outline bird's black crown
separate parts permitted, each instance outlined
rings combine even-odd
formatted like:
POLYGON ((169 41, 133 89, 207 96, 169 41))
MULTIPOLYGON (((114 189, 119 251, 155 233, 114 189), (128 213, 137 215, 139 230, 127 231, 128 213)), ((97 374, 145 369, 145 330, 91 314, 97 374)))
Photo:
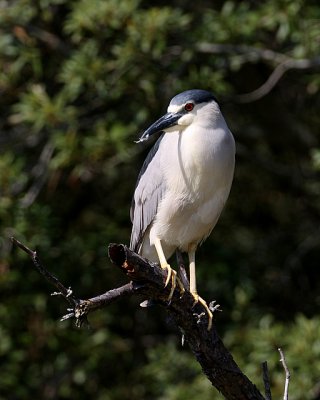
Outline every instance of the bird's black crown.
POLYGON ((193 90, 188 90, 181 93, 173 97, 170 103, 170 105, 180 105, 184 104, 189 101, 193 101, 196 104, 198 104, 211 101, 217 101, 216 97, 210 92, 205 90, 199 89, 191 89, 193 90))

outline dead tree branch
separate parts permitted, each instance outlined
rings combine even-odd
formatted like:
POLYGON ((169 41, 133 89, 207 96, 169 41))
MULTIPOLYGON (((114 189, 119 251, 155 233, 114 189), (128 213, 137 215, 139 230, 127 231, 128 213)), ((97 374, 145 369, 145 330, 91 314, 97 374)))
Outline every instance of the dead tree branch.
POLYGON ((287 365, 284 353, 282 349, 280 348, 278 348, 281 358, 280 357, 280 362, 281 362, 285 372, 285 384, 283 400, 288 400, 289 398, 289 389, 290 377, 291 377, 289 369, 287 365))
POLYGON ((252 63, 260 61, 266 62, 274 66, 274 68, 267 80, 260 86, 256 89, 248 93, 236 95, 234 98, 238 103, 247 103, 255 101, 267 95, 276 85, 287 71, 292 70, 308 70, 320 67, 320 57, 296 59, 285 54, 279 53, 269 49, 265 49, 252 46, 241 45, 206 43, 198 43, 197 50, 202 53, 215 54, 226 54, 229 56, 237 56, 237 61, 241 64, 250 62, 252 63))
POLYGON ((302 70, 314 68, 320 66, 320 57, 317 57, 313 59, 289 59, 284 61, 277 65, 268 78, 261 86, 252 92, 240 95, 237 96, 237 100, 242 103, 246 103, 258 100, 268 94, 276 85, 287 71, 293 69, 302 70))
POLYGON ((265 390, 265 394, 266 400, 272 400, 271 390, 270 385, 270 381, 268 367, 267 361, 262 362, 263 378, 265 390))
POLYGON ((38 271, 52 284, 58 289, 60 294, 65 298, 72 307, 63 319, 74 317, 78 327, 83 323, 90 312, 104 307, 116 300, 132 295, 141 295, 149 301, 166 307, 168 313, 176 323, 204 372, 213 385, 229 400, 266 400, 252 382, 244 375, 223 343, 218 334, 215 326, 208 332, 207 327, 207 316, 200 304, 194 305, 194 299, 187 290, 183 294, 176 288, 170 302, 167 301, 171 287, 164 288, 167 273, 156 264, 149 262, 121 244, 109 244, 109 256, 113 264, 129 278, 130 282, 122 287, 110 290, 104 294, 85 300, 77 299, 72 292, 63 285, 57 278, 44 268, 39 259, 36 252, 31 250, 13 237, 12 242, 29 255, 38 271))
POLYGON ((13 237, 12 236, 11 241, 22 250, 28 254, 31 258, 36 269, 60 292, 55 292, 54 295, 60 295, 65 298, 68 302, 70 306, 74 307, 78 305, 79 300, 75 298, 72 294, 71 288, 67 288, 61 283, 57 277, 56 277, 43 266, 38 256, 36 251, 33 251, 23 244, 18 240, 13 237))

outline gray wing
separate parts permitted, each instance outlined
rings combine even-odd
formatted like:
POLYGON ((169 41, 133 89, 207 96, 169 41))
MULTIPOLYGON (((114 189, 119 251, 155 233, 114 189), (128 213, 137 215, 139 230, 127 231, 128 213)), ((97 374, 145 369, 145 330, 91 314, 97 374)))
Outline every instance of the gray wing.
POLYGON ((160 159, 158 150, 164 134, 162 134, 148 154, 139 174, 131 206, 130 213, 131 220, 133 225, 131 234, 130 247, 132 250, 137 252, 143 240, 144 233, 156 215, 159 203, 163 195, 165 188, 162 174, 160 166, 160 159))

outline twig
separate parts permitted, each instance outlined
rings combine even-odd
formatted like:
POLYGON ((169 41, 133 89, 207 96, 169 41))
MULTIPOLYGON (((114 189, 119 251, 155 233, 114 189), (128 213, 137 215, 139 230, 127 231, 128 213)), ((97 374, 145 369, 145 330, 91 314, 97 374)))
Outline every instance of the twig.
POLYGON ((262 364, 263 378, 265 390, 265 394, 266 400, 272 400, 271 390, 270 385, 270 381, 268 367, 267 361, 264 361, 262 364))
POLYGON ((287 365, 284 353, 281 348, 278 348, 278 350, 280 354, 281 357, 280 360, 285 371, 285 384, 283 400, 287 400, 289 399, 288 394, 290 379, 290 372, 287 365))
POLYGON ((75 317, 78 318, 81 316, 86 315, 90 312, 104 307, 117 300, 125 296, 132 295, 139 287, 134 286, 133 282, 130 282, 118 288, 112 289, 102 294, 86 300, 80 300, 79 304, 75 307, 75 317))
POLYGON ((70 296, 70 288, 66 288, 56 277, 43 266, 36 252, 32 250, 20 242, 20 241, 13 237, 11 237, 12 243, 17 246, 29 255, 38 271, 53 285, 58 289, 60 295, 64 297, 72 307, 76 307, 79 303, 79 300, 75 298, 72 294, 70 296))
POLYGON ((243 60, 242 64, 243 63, 248 62, 256 62, 262 60, 275 63, 277 64, 285 61, 291 58, 282 53, 276 52, 270 49, 266 49, 252 46, 244 45, 214 43, 202 42, 196 45, 196 49, 200 52, 204 53, 219 54, 227 54, 233 56, 242 56, 243 60))
POLYGON ((70 287, 66 288, 56 277, 43 266, 38 257, 36 252, 32 250, 12 236, 11 240, 14 244, 28 254, 31 258, 34 265, 40 273, 42 275, 55 287, 60 291, 51 293, 52 296, 61 296, 65 298, 72 308, 67 309, 68 313, 61 317, 61 322, 71 318, 75 318, 75 326, 80 327, 84 324, 88 324, 87 317, 88 314, 93 311, 103 307, 121 298, 132 294, 138 291, 144 286, 131 282, 118 288, 112 289, 101 295, 96 296, 92 298, 84 300, 76 298, 73 294, 73 292, 70 287))
POLYGON ((74 317, 76 326, 80 328, 84 322, 87 323, 87 317, 89 313, 95 310, 100 309, 121 298, 134 294, 140 287, 133 284, 133 281, 118 288, 112 289, 101 295, 85 300, 80 300, 78 305, 73 309, 71 313, 66 315, 61 318, 61 321, 74 317))

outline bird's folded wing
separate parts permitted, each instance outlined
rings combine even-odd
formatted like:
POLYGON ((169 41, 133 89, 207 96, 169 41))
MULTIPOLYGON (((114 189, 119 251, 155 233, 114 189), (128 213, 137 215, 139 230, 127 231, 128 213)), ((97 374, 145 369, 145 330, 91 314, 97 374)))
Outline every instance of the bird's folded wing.
POLYGON ((132 203, 130 213, 131 220, 133 225, 132 230, 130 244, 131 249, 137 252, 143 240, 143 237, 146 230, 155 217, 161 199, 165 190, 165 183, 161 172, 159 152, 158 151, 160 144, 164 134, 163 133, 150 151, 143 165, 138 178, 132 203))

